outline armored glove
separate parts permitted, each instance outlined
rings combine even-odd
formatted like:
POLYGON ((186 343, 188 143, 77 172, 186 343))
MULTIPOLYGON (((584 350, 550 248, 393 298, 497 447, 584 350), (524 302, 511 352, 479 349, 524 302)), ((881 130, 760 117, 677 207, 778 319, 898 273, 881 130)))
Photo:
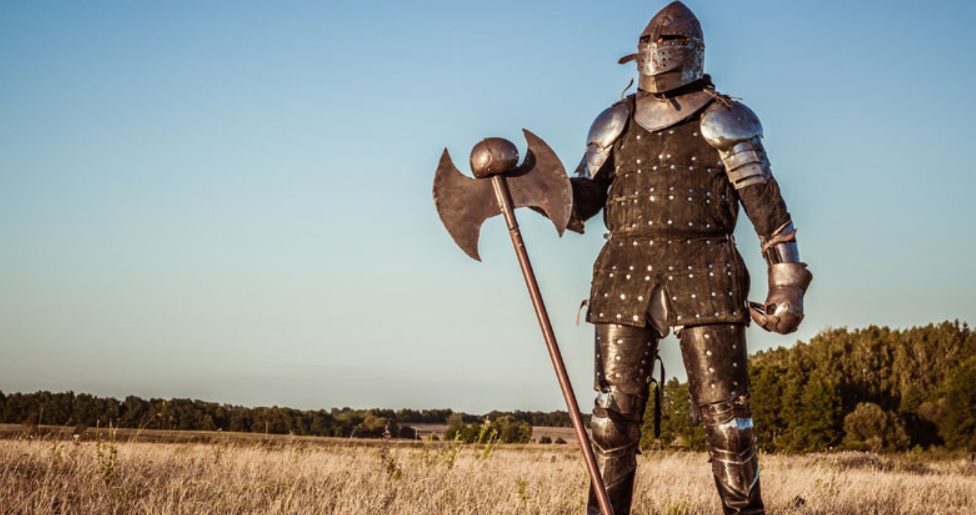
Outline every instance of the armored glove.
POLYGON ((770 265, 768 271, 769 292, 765 304, 750 303, 750 315, 755 322, 766 330, 784 334, 795 332, 803 318, 803 296, 813 277, 806 264, 797 262, 784 262, 770 265))

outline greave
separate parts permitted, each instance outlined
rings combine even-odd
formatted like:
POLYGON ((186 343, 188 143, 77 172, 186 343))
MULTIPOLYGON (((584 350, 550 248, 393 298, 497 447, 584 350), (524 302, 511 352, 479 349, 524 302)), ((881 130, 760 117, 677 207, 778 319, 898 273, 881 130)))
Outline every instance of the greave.
POLYGON ((731 400, 704 406, 701 411, 708 450, 717 487, 723 503, 724 514, 760 514, 764 513, 759 484, 760 467, 747 397, 741 396, 731 400))
MULTIPOLYGON (((641 423, 647 400, 648 384, 656 353, 657 333, 652 329, 641 329, 622 325, 603 324, 596 327, 596 373, 595 388, 598 392, 591 421, 592 441, 597 462, 615 515, 626 515, 630 513, 636 467, 636 455, 639 449, 641 423)), ((591 488, 587 510, 588 515, 600 514, 595 492, 591 488)))
POLYGON ((717 488, 726 514, 765 514, 759 486, 759 461, 748 400, 748 376, 744 326, 729 324, 687 327, 680 334, 683 360, 688 374, 690 391, 694 404, 698 407, 706 437, 706 443, 717 488))

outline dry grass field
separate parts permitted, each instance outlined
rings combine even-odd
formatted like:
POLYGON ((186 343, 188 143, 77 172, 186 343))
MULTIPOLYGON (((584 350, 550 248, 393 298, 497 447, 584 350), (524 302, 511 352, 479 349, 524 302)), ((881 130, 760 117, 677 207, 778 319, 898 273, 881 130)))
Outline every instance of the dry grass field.
MULTIPOLYGON (((588 481, 575 445, 485 446, 444 443, 407 443, 284 437, 261 439, 212 434, 208 442, 159 443, 124 435, 73 440, 49 437, 0 439, 0 515, 177 514, 345 514, 405 515, 410 514, 581 514, 588 481)), ((976 465, 967 459, 927 460, 844 453, 798 457, 764 455, 763 489, 770 514, 976 514, 976 465)), ((703 453, 652 453, 641 455, 634 514, 719 514, 718 502, 703 453)))

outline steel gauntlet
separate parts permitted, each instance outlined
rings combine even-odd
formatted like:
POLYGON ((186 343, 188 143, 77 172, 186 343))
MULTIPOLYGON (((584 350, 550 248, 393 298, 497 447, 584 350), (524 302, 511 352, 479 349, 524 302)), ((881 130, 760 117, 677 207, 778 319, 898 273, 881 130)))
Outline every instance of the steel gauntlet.
POLYGON ((763 241, 763 254, 768 264, 768 280, 769 290, 765 304, 750 303, 750 314, 753 320, 766 330, 783 334, 788 334, 797 330, 804 316, 803 309, 803 297, 813 277, 807 269, 806 263, 800 262, 795 237, 796 232, 791 223, 787 223, 775 232, 773 236, 763 241))

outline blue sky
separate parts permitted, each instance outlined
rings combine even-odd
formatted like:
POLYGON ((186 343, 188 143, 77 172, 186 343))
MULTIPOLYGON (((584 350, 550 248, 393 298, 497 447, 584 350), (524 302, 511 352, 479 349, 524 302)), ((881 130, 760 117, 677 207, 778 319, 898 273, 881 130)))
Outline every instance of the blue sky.
MULTIPOLYGON (((523 126, 546 140, 571 171, 580 158, 591 119, 616 99, 636 70, 615 61, 634 50, 639 32, 664 2, 503 1, 490 3, 364 1, 354 2, 3 2, 0 10, 0 391, 49 389, 121 396, 187 397, 248 405, 450 408, 474 412, 502 409, 559 409, 564 406, 502 221, 486 222, 481 241, 482 264, 458 250, 439 222, 431 200, 432 175, 444 147, 464 166, 470 148, 485 136, 507 137, 524 151, 523 126)), ((815 274, 801 331, 785 337, 748 329, 752 351, 807 340, 825 328, 877 324, 903 328, 952 318, 972 322, 976 293, 972 151, 976 41, 968 27, 976 9, 969 2, 689 1, 705 31, 706 65, 720 91, 742 98, 763 120, 770 159, 799 231, 801 253, 815 274)), ((528 211, 519 218, 581 405, 587 412, 591 403, 592 330, 573 321, 605 230, 598 218, 588 223, 586 235, 557 237, 548 222, 528 211)), ((765 298, 765 271, 750 224, 742 217, 736 240, 753 273, 753 300, 765 298)), ((661 343, 668 372, 684 377, 674 337, 661 343)))

